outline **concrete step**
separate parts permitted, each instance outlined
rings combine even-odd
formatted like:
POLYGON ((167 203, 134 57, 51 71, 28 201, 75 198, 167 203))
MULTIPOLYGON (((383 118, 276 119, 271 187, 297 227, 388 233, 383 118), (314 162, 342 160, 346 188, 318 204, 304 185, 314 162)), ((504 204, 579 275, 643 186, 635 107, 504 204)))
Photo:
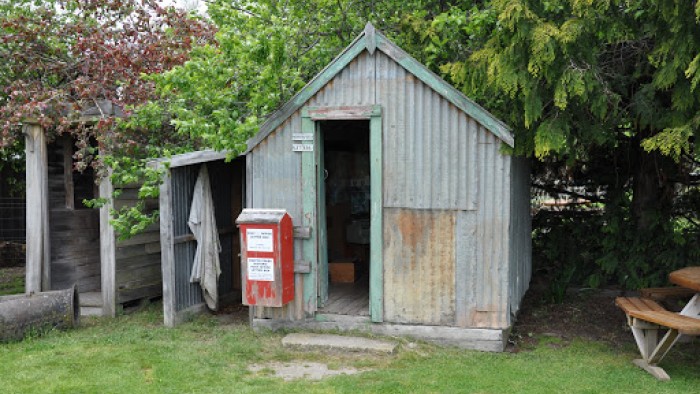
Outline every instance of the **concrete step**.
POLYGON ((85 307, 81 306, 80 309, 80 315, 83 316, 101 316, 103 315, 103 311, 102 307, 85 307))
POLYGON ((395 352, 397 344, 392 342, 361 337, 357 337, 326 334, 304 333, 293 333, 285 336, 282 340, 283 346, 290 346, 308 348, 320 348, 340 350, 355 351, 374 352, 391 354, 395 352))
POLYGON ((79 301, 81 307, 102 307, 103 305, 102 295, 101 292, 85 292, 79 294, 79 301))

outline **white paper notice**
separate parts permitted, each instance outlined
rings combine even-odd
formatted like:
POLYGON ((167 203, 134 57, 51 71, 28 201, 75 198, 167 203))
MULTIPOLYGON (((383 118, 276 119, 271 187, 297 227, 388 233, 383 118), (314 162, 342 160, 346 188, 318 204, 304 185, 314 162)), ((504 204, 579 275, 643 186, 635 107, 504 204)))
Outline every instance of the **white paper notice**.
POLYGON ((273 252, 273 229, 247 229, 246 232, 247 251, 266 252, 273 252))
POLYGON ((248 280, 259 281, 274 281, 274 260, 271 258, 247 258, 248 270, 247 269, 248 276, 248 280))

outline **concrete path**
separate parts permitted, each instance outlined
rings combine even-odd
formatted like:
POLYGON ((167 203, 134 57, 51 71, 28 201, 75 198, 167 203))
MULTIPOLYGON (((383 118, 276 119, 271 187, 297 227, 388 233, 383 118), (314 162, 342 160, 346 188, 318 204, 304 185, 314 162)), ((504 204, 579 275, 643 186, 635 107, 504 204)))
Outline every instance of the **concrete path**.
POLYGON ((392 342, 361 337, 356 337, 326 334, 302 333, 293 333, 285 336, 282 340, 283 346, 312 347, 339 350, 374 352, 390 354, 395 352, 397 345, 392 342))

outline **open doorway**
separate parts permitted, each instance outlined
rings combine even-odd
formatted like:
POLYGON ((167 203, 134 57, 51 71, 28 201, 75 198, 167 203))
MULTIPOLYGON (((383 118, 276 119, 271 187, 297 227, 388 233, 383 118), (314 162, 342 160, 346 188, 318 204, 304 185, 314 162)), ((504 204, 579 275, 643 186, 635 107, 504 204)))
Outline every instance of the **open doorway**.
POLYGON ((322 159, 323 167, 320 173, 323 178, 323 198, 319 198, 319 205, 324 204, 325 216, 326 239, 320 243, 322 262, 328 264, 327 275, 321 278, 321 293, 322 307, 319 312, 331 314, 368 316, 370 300, 369 294, 370 254, 370 208, 371 204, 370 173, 370 120, 338 120, 320 122, 320 133, 322 140, 322 159))

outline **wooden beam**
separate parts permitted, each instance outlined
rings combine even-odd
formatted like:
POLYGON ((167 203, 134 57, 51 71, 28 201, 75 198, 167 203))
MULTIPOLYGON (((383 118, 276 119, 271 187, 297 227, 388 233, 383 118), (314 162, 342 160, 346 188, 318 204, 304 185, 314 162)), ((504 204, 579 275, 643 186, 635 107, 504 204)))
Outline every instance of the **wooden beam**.
POLYGON ((148 165, 153 168, 157 168, 166 165, 170 168, 178 167, 226 159, 226 157, 232 153, 231 151, 224 151, 205 150, 199 151, 191 152, 164 158, 157 159, 149 162, 148 165))
POLYGON ((298 226, 294 226, 293 231, 293 237, 299 239, 307 239, 311 238, 311 231, 310 227, 298 226))
POLYGON ((160 229, 161 251, 161 263, 163 287, 163 302, 164 324, 169 327, 173 327, 177 324, 176 317, 175 279, 173 229, 172 194, 171 178, 169 170, 164 176, 163 182, 160 187, 160 229))
POLYGON ((382 322, 384 309, 383 290, 383 174, 383 158, 382 153, 383 149, 382 126, 381 107, 377 105, 373 115, 370 119, 370 201, 371 205, 370 214, 370 315, 372 322, 382 322))
POLYGON ((99 184, 99 197, 108 199, 106 204, 100 208, 99 216, 100 228, 100 247, 101 277, 101 287, 103 315, 113 317, 116 315, 117 308, 116 281, 116 241, 114 229, 109 222, 110 218, 110 213, 113 203, 112 197, 113 187, 111 180, 111 169, 105 178, 102 179, 99 184))
POLYGON ((46 138, 42 127, 37 124, 24 124, 23 129, 25 137, 26 171, 26 249, 26 280, 25 285, 26 293, 37 293, 51 288, 50 277, 50 244, 49 221, 48 160, 46 138))
MULTIPOLYGON (((302 213, 301 226, 312 228, 317 225, 316 214, 316 201, 317 197, 316 188, 316 173, 315 152, 299 152, 302 156, 302 213)), ((303 309, 307 315, 313 314, 317 308, 318 286, 318 255, 317 245, 318 231, 312 231, 312 237, 302 241, 302 259, 311 262, 309 273, 304 276, 303 309)), ((308 112, 303 111, 302 118, 302 133, 311 134, 315 134, 315 122, 309 117, 308 112)))

